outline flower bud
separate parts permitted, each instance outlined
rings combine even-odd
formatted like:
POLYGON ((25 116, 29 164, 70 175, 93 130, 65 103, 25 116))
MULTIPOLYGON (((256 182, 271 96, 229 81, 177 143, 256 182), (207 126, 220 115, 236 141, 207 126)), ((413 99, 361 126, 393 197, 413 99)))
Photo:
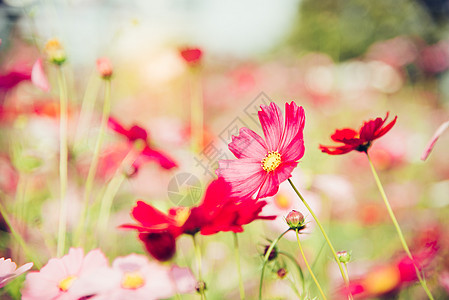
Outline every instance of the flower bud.
POLYGON ((338 258, 341 263, 348 263, 350 261, 351 257, 351 255, 346 251, 340 251, 336 253, 338 258))
POLYGON ((285 219, 288 225, 291 229, 300 229, 304 228, 304 216, 302 213, 295 210, 293 210, 287 215, 286 219, 285 219))
MULTIPOLYGON (((270 254, 269 253, 268 261, 271 261, 277 258, 278 252, 276 247, 273 247, 273 248, 270 254)), ((264 251, 265 252, 263 254, 264 258, 267 252, 270 247, 270 245, 266 245, 264 251)))
POLYGON ((61 65, 65 62, 66 58, 66 54, 64 49, 58 39, 54 38, 55 39, 50 39, 47 43, 45 47, 45 51, 47 54, 49 61, 57 65, 61 65))
POLYGON ((192 66, 199 64, 201 60, 202 54, 202 50, 198 48, 184 48, 179 50, 181 56, 187 64, 191 65, 192 66))
POLYGON ((97 69, 103 79, 108 79, 112 76, 113 72, 112 64, 111 63, 109 59, 105 57, 103 57, 98 59, 97 58, 96 66, 97 64, 97 69))
POLYGON ((287 270, 284 268, 280 268, 277 272, 278 277, 281 279, 283 279, 287 274, 287 270))
POLYGON ((206 283, 203 281, 198 281, 196 284, 195 288, 197 292, 201 294, 205 292, 203 291, 206 291, 207 287, 206 288, 206 283))

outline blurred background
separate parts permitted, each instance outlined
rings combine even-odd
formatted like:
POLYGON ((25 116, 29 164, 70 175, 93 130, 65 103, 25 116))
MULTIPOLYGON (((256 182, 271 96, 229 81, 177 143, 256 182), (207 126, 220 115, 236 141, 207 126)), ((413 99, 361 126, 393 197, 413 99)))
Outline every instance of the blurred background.
MULTIPOLYGON (((420 1, 304 0, 270 1, 266 0, 198 1, 173 0, 157 1, 109 1, 69 0, 64 1, 0 0, 0 199, 12 214, 19 230, 44 262, 54 254, 58 220, 59 90, 54 66, 44 61, 44 68, 51 88, 44 92, 31 83, 31 69, 38 58, 45 59, 44 48, 49 39, 58 38, 68 55, 64 68, 69 90, 69 230, 76 226, 81 208, 83 188, 100 123, 104 87, 96 69, 96 59, 108 56, 113 66, 111 115, 127 127, 137 124, 147 130, 152 146, 173 158, 179 167, 168 170, 154 162, 145 164, 125 179, 115 197, 107 236, 91 237, 110 259, 133 252, 145 253, 134 233, 116 229, 118 225, 131 222, 129 212, 137 199, 142 199, 164 210, 174 205, 191 205, 201 199, 202 190, 214 178, 218 160, 234 158, 226 145, 243 125, 262 133, 256 114, 259 105, 274 101, 283 108, 285 102, 293 101, 304 107, 306 114, 305 141, 306 153, 293 175, 293 180, 321 217, 337 250, 351 251, 353 260, 348 266, 350 278, 364 278, 376 287, 360 297, 378 299, 426 299, 422 287, 402 278, 396 286, 378 290, 376 279, 366 279, 375 266, 394 264, 404 253, 388 216, 364 155, 358 152, 340 156, 321 154, 318 144, 331 145, 330 136, 336 128, 359 128, 366 119, 398 116, 397 123, 389 133, 374 143, 370 153, 412 251, 417 253, 430 245, 436 249, 426 263, 427 280, 436 299, 449 299, 449 240, 447 231, 449 207, 449 132, 443 133, 426 162, 420 159, 429 140, 440 125, 449 120, 449 1, 439 0, 420 1), (197 148, 191 146, 191 104, 195 97, 202 101, 204 121, 202 141, 197 148), (199 48, 202 54, 194 66, 179 53, 187 47, 199 48), (85 99, 91 99, 91 113, 86 117, 85 99)), ((341 285, 338 270, 311 219, 285 182, 276 196, 271 199, 265 213, 280 215, 276 221, 258 221, 247 226, 241 236, 243 276, 249 300, 256 297, 264 247, 286 229, 282 218, 293 208, 303 210, 311 230, 303 235, 306 253, 325 289, 338 300, 341 285)), ((203 239, 205 276, 211 299, 238 299, 238 281, 233 260, 231 233, 221 233, 203 239)), ((125 155, 127 144, 124 138, 108 129, 101 156, 93 193, 99 198, 125 155)), ((299 277, 292 264, 281 259, 271 263, 264 288, 266 299, 297 299, 293 286, 298 285, 299 277), (288 276, 282 279, 276 273, 281 266, 287 268, 288 276)), ((8 226, 3 222, 0 234, 0 255, 24 263, 26 259, 10 236, 8 226)), ((192 242, 184 237, 179 240, 176 264, 193 266, 192 242)), ((279 248, 292 254, 303 265, 295 241, 282 240, 279 248)), ((20 281, 16 281, 2 294, 15 298, 20 281)), ((310 296, 318 295, 313 282, 309 282, 310 296)), ((92 215, 99 209, 93 200, 92 215)))

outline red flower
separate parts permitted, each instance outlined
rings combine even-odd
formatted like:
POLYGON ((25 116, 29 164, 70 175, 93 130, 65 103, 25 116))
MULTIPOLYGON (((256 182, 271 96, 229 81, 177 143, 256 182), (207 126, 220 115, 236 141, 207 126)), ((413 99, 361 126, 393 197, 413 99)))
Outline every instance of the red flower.
POLYGON ((274 219, 276 216, 260 216, 262 209, 267 203, 264 201, 255 201, 251 200, 245 201, 230 197, 230 186, 221 177, 211 183, 206 190, 206 194, 201 204, 197 206, 189 208, 185 207, 173 207, 165 214, 142 201, 138 201, 131 213, 133 217, 140 224, 124 224, 120 228, 136 229, 139 233, 139 239, 144 243, 147 250, 152 256, 159 260, 168 260, 174 255, 176 247, 175 242, 177 237, 182 234, 188 234, 193 235, 199 232, 204 235, 208 235, 223 231, 243 232, 242 226, 248 224, 257 219, 274 219))
POLYGON ((137 172, 141 165, 145 163, 150 161, 154 161, 158 163, 161 167, 168 170, 178 166, 174 160, 164 153, 151 147, 148 138, 148 134, 146 130, 140 126, 134 125, 128 129, 124 128, 116 119, 110 117, 108 123, 109 127, 113 130, 121 135, 126 137, 130 143, 134 144, 137 148, 140 146, 139 150, 140 152, 138 157, 135 161, 132 166, 134 170, 133 174, 137 172), (138 144, 140 141, 140 145, 138 144))
POLYGON ((4 74, 0 75, 0 91, 3 90, 8 90, 13 88, 21 82, 24 81, 30 81, 31 79, 31 68, 22 65, 18 65, 8 72, 4 74))
POLYGON ((280 183, 291 177, 291 173, 304 153, 303 131, 305 122, 304 109, 293 102, 285 104, 285 124, 281 109, 273 102, 269 106, 261 105, 262 110, 258 112, 260 122, 265 136, 265 141, 255 132, 247 128, 241 128, 238 136, 233 136, 232 141, 228 146, 230 151, 239 159, 235 160, 221 160, 216 173, 231 184, 233 196, 244 198, 249 198, 257 192, 257 199, 275 195, 279 188, 280 183))
POLYGON ((338 155, 347 153, 354 150, 361 152, 367 152, 373 141, 385 135, 395 124, 397 116, 388 124, 384 126, 389 114, 387 111, 386 117, 383 120, 379 118, 365 122, 358 132, 351 128, 337 129, 331 137, 332 140, 344 144, 341 146, 326 146, 320 145, 321 151, 332 155, 338 155))
POLYGON ((203 53, 201 49, 197 48, 192 48, 188 47, 179 50, 181 56, 185 61, 187 63, 191 65, 194 65, 199 63, 201 59, 203 53))

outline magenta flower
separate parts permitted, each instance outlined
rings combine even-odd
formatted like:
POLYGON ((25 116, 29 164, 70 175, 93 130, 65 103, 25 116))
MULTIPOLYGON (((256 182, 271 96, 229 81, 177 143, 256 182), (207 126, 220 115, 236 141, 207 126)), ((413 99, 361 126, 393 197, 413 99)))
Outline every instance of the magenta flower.
POLYGON ((260 122, 265 136, 265 140, 253 131, 247 128, 241 128, 238 136, 233 136, 232 141, 228 146, 230 151, 239 159, 235 160, 221 160, 216 173, 231 184, 233 196, 245 198, 251 197, 257 193, 256 199, 275 195, 279 188, 279 184, 291 177, 291 173, 298 163, 299 159, 303 157, 305 151, 303 137, 303 132, 305 120, 304 110, 293 102, 285 104, 285 122, 280 108, 273 102, 269 106, 261 105, 261 109, 258 113, 260 122))
POLYGON ((18 268, 17 267, 16 263, 12 262, 11 258, 6 259, 6 261, 4 257, 0 258, 0 288, 4 287, 7 283, 16 277, 24 273, 30 269, 33 265, 33 263, 27 263, 22 266, 18 268))
POLYGON ((108 263, 107 259, 101 251, 97 249, 91 251, 85 256, 82 248, 71 248, 68 254, 60 258, 51 258, 48 262, 39 272, 31 272, 27 275, 24 288, 22 292, 22 300, 34 300, 51 299, 55 300, 62 299, 67 300, 78 299, 88 295, 81 295, 71 290, 72 285, 82 276, 99 268, 107 267, 108 263))

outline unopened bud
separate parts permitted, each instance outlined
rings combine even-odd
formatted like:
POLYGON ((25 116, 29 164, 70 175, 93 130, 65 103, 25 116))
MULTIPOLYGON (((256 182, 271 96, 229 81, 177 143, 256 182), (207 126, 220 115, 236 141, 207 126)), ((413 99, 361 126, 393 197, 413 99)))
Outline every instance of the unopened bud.
POLYGON ((338 258, 341 263, 348 263, 350 261, 351 257, 351 255, 346 251, 340 251, 336 253, 338 258))
POLYGON ((301 213, 295 210, 293 210, 287 215, 286 219, 285 219, 288 225, 291 229, 300 229, 304 228, 304 215, 301 213))
MULTIPOLYGON (((268 261, 271 261, 277 258, 278 252, 276 247, 273 247, 273 248, 270 253, 268 257, 268 261)), ((263 256, 265 257, 267 253, 269 248, 270 248, 270 245, 266 245, 264 251, 263 256)))
POLYGON ((198 281, 195 287, 196 291, 201 294, 205 292, 207 288, 206 285, 207 284, 203 281, 198 281))
POLYGON ((65 51, 63 47, 58 39, 54 38, 55 39, 50 39, 47 43, 45 47, 45 51, 47 54, 49 61, 57 65, 62 65, 66 60, 66 55, 65 51))
POLYGON ((103 57, 98 59, 97 58, 96 66, 97 64, 97 69, 103 79, 108 79, 112 76, 113 72, 112 64, 111 63, 109 59, 105 57, 103 57))
POLYGON ((287 270, 284 268, 280 268, 277 272, 278 277, 281 279, 283 279, 287 274, 287 270))

